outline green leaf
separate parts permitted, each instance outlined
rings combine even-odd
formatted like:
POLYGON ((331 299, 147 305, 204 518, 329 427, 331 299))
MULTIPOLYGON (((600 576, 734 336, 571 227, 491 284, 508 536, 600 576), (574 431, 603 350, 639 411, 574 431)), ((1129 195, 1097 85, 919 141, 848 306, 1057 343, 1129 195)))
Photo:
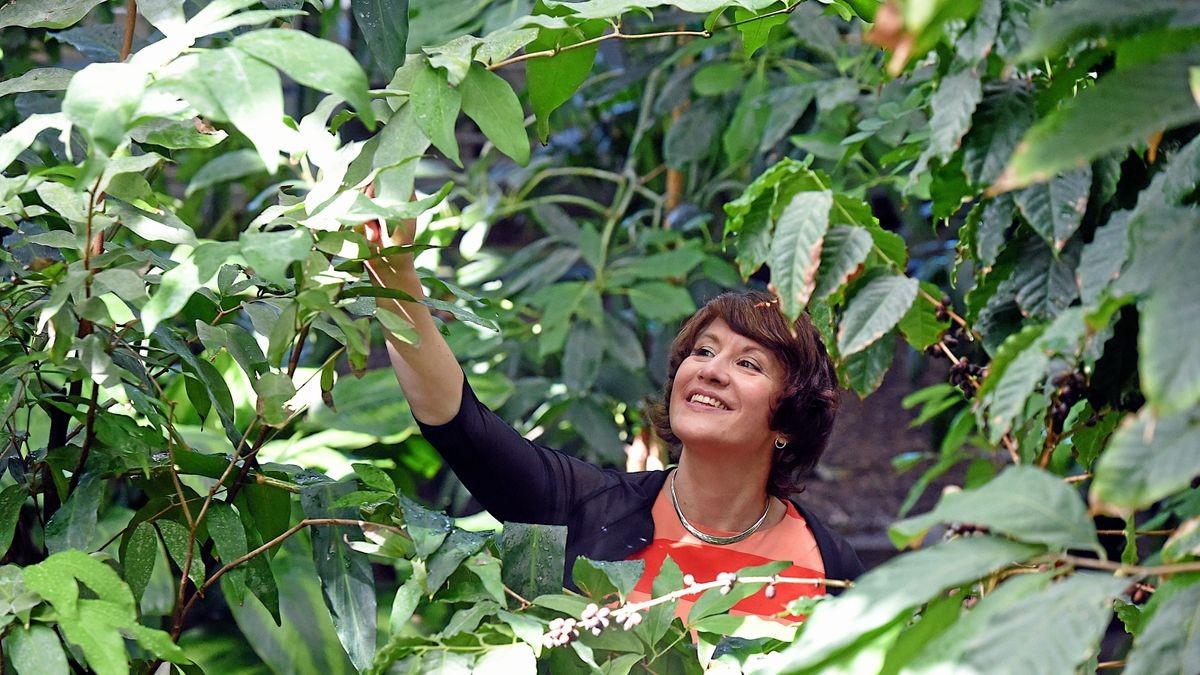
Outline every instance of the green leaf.
POLYGON ((48 4, 40 0, 16 0, 0 8, 0 28, 19 26, 30 28, 42 28, 61 29, 73 25, 85 16, 93 8, 104 0, 64 0, 48 4))
POLYGON ((1179 525, 1176 529, 1175 533, 1170 536, 1162 549, 1162 555, 1164 562, 1171 563, 1178 562, 1189 556, 1200 557, 1200 516, 1190 518, 1179 525))
POLYGON ((131 620, 135 617, 134 601, 130 589, 113 569, 97 559, 80 550, 67 550, 52 555, 42 562, 25 568, 23 574, 27 587, 43 596, 62 616, 75 616, 80 605, 77 581, 85 584, 100 600, 131 620))
POLYGON ((268 372, 259 377, 253 384, 256 395, 255 410, 264 424, 275 427, 280 427, 286 424, 292 417, 292 410, 285 404, 296 395, 296 388, 291 378, 285 373, 268 372))
POLYGON ((0 170, 7 168, 25 150, 31 145, 39 134, 49 128, 63 128, 69 124, 62 115, 57 114, 33 114, 0 136, 0 170))
POLYGON ((358 63, 346 48, 334 42, 318 38, 298 29, 261 29, 242 34, 232 42, 232 46, 277 67, 298 83, 311 88, 337 95, 354 107, 368 128, 374 129, 375 121, 369 98, 367 77, 358 63))
POLYGON ((215 278, 219 269, 238 248, 237 242, 204 242, 191 252, 181 252, 182 259, 175 267, 164 273, 158 288, 143 308, 141 317, 145 332, 152 334, 161 322, 174 316, 181 311, 194 293, 215 278))
MULTIPOLYGON (((267 524, 282 519, 285 529, 290 520, 290 495, 274 488, 260 488, 256 486, 248 486, 238 497, 236 501, 247 541, 248 549, 253 550, 265 544, 264 537, 275 538, 267 524), (256 489, 282 494, 284 513, 273 516, 271 510, 261 510, 247 505, 258 505, 260 501, 245 495, 256 489)), ((267 554, 255 556, 245 563, 246 586, 260 601, 277 626, 282 625, 279 592, 271 565, 268 561, 280 549, 276 548, 267 554)))
POLYGON ((1094 480, 1091 487, 1092 501, 1113 511, 1126 513, 1143 508, 1189 485, 1193 477, 1200 474, 1200 454, 1194 450, 1200 446, 1200 412, 1194 409, 1159 417, 1148 405, 1121 425, 1096 463, 1094 480))
MULTIPOLYGON (((224 566, 248 553, 246 535, 240 518, 231 506, 222 502, 214 502, 208 511, 205 522, 217 556, 224 566)), ((230 596, 226 599, 235 604, 242 604, 245 592, 245 568, 240 566, 230 570, 221 579, 222 589, 230 596)))
POLYGON ((5 555, 9 550, 22 507, 29 496, 27 488, 20 484, 12 484, 0 491, 0 556, 5 555))
POLYGON ((782 652, 782 658, 771 666, 781 671, 794 672, 817 664, 866 635, 889 624, 903 613, 922 604, 946 590, 977 579, 997 569, 1026 560, 1040 552, 1042 548, 991 537, 976 537, 945 542, 932 547, 896 557, 859 578, 854 587, 837 597, 822 601, 816 608, 796 642, 782 652))
POLYGON ((60 627, 66 640, 78 646, 82 651, 90 670, 100 675, 124 675, 130 672, 123 637, 117 628, 118 622, 113 620, 103 603, 92 601, 81 601, 78 618, 63 618, 60 622, 60 627))
POLYGON ((72 78, 62 105, 63 112, 69 120, 94 142, 99 152, 105 155, 111 154, 125 138, 147 85, 148 77, 145 71, 126 63, 93 63, 80 71, 72 78))
POLYGON ((877 390, 893 361, 895 354, 894 334, 888 334, 882 339, 876 341, 866 348, 844 359, 841 363, 841 370, 844 380, 849 387, 862 398, 877 390))
POLYGON ((754 53, 767 44, 770 33, 773 29, 786 23, 788 18, 787 14, 775 13, 775 7, 768 7, 767 10, 757 13, 740 8, 735 8, 734 13, 735 21, 739 22, 736 28, 742 36, 744 56, 748 59, 753 57, 754 53), (754 18, 770 11, 773 15, 758 19, 754 18))
POLYGON ((1200 119, 1200 108, 1192 97, 1188 87, 1188 68, 1200 60, 1200 51, 1193 51, 1169 54, 1156 61, 1119 69, 1103 78, 1036 123, 1023 138, 1004 173, 993 186, 992 190, 1008 190, 1043 180, 1110 152, 1147 138, 1159 130, 1174 128, 1200 119))
POLYGON ((413 563, 413 573, 398 589, 394 598, 390 613, 389 631, 392 636, 400 635, 409 625, 412 616, 425 592, 425 586, 423 568, 419 560, 413 563))
MULTIPOLYGON (((950 326, 949 319, 942 321, 937 319, 937 308, 933 303, 918 299, 899 322, 898 327, 912 347, 918 350, 923 350, 939 341, 942 335, 950 326)), ((940 296, 942 292, 940 288, 931 283, 922 281, 920 285, 930 296, 935 298, 940 296)))
POLYGON ((898 324, 910 308, 916 296, 919 285, 916 279, 898 275, 887 275, 875 278, 856 293, 850 301, 837 333, 838 351, 845 357, 865 349, 898 324))
POLYGON ((772 281, 780 298, 783 312, 790 320, 794 320, 804 309, 815 288, 817 271, 820 264, 824 236, 829 224, 829 212, 832 205, 832 194, 829 190, 797 193, 784 209, 777 222, 771 246, 769 262, 772 270, 772 281))
POLYGON ((79 482, 75 490, 45 526, 45 541, 48 552, 55 553, 71 549, 88 550, 96 531, 97 516, 106 483, 92 474, 85 474, 79 482))
POLYGON ((16 93, 39 91, 58 91, 66 89, 75 72, 68 69, 53 67, 34 68, 17 77, 10 78, 0 83, 0 98, 16 93))
POLYGON ((1077 491, 1058 477, 1043 470, 1026 466, 1012 466, 982 487, 974 490, 945 494, 932 512, 892 524, 887 533, 898 548, 918 544, 933 524, 959 522, 985 526, 991 530, 1028 543, 1041 544, 1062 550, 1075 548, 1101 551, 1095 528, 1077 491))
MULTIPOLYGON (((188 528, 175 520, 159 519, 154 522, 170 557, 182 572, 187 555, 189 536, 188 528)), ((194 544, 192 564, 188 572, 188 577, 197 588, 202 586, 206 577, 204 566, 198 555, 199 540, 194 544)))
POLYGON ((275 69, 237 49, 225 48, 202 51, 197 60, 198 76, 208 93, 220 108, 219 113, 247 137, 254 145, 264 166, 271 174, 278 168, 281 150, 290 143, 293 134, 282 122, 284 113, 281 81, 275 69))
POLYGON ((666 133, 663 143, 664 163, 671 168, 684 169, 688 163, 697 161, 708 155, 714 139, 724 122, 724 115, 718 106, 709 104, 702 100, 692 105, 677 119, 672 122, 666 133))
POLYGON ((1032 228, 1051 246, 1057 251, 1061 251, 1080 225, 1085 212, 1092 181, 1092 172, 1089 165, 1057 175, 1048 182, 1033 185, 1015 193, 1015 201, 1021 213, 1032 228))
MULTIPOLYGON (((366 556, 351 549, 345 539, 357 530, 346 526, 319 526, 310 529, 314 561, 326 604, 330 610, 338 637, 353 663, 361 670, 367 668, 373 660, 376 646, 376 610, 375 587, 371 566, 366 556)), ((353 482, 307 485, 301 491, 301 504, 307 518, 331 517, 352 518, 356 516, 353 509, 330 510, 328 506, 340 496, 354 490, 353 482)))
POLYGON ((458 89, 461 93, 461 111, 474 121, 487 138, 502 152, 522 166, 528 164, 530 156, 530 142, 524 126, 524 114, 519 100, 510 85, 502 78, 478 64, 473 64, 458 89))
POLYGON ((486 551, 482 551, 468 559, 464 565, 466 569, 479 578, 485 589, 496 602, 503 604, 505 600, 505 593, 502 578, 500 560, 486 551))
POLYGON ((403 511, 405 526, 415 545, 415 553, 421 558, 428 558, 440 547, 451 530, 452 526, 450 519, 444 514, 426 509, 402 494, 399 497, 399 503, 403 511))
POLYGON ((351 8, 357 25, 364 37, 372 57, 388 77, 404 64, 409 27, 409 0, 360 0, 352 4, 351 8))
POLYGON ((1128 675, 1183 675, 1200 670, 1200 584, 1193 584, 1173 595, 1158 607, 1135 640, 1133 648, 1128 657, 1124 672, 1128 675))
POLYGON ((987 186, 992 184, 1001 174, 1022 136, 1035 120, 1035 100, 1026 86, 1014 81, 1004 81, 1000 87, 987 90, 971 122, 971 130, 963 140, 963 167, 969 181, 973 186, 987 186))
POLYGON ((604 347, 604 336, 600 329, 589 322, 573 321, 563 352, 562 371, 563 382, 572 392, 583 393, 590 389, 594 383, 600 371, 604 347))
POLYGON ((514 643, 507 645, 490 648, 482 654, 472 667, 472 672, 484 675, 507 675, 513 673, 531 673, 537 671, 537 661, 532 647, 525 643, 514 643))
POLYGON ((845 283, 859 271, 871 250, 873 241, 869 231, 865 228, 851 225, 835 225, 829 229, 824 238, 816 285, 811 296, 814 299, 823 299, 842 288, 845 283))
POLYGON ((956 151, 971 125, 972 117, 982 97, 980 75, 970 68, 944 78, 930 100, 931 116, 929 124, 930 132, 929 142, 912 172, 913 180, 920 174, 925 172, 930 159, 946 160, 956 151))
POLYGON ((139 604, 149 583, 159 556, 158 538, 152 524, 147 521, 141 521, 132 531, 121 553, 121 561, 125 579, 131 588, 135 601, 139 604))
POLYGON ((1118 212, 1111 217, 1107 223, 1096 229, 1092 241, 1083 247, 1077 272, 1082 300, 1085 307, 1093 307, 1112 283, 1119 275, 1127 259, 1129 244, 1129 212, 1118 212))
POLYGON ((431 596, 467 558, 478 553, 489 539, 488 535, 455 528, 450 533, 436 552, 429 557, 427 567, 426 590, 431 596))
POLYGON ((390 476, 384 471, 378 467, 372 464, 362 463, 355 463, 351 465, 356 475, 366 486, 382 492, 396 493, 396 488, 390 476))
POLYGON ((194 174, 185 191, 185 197, 189 197, 197 192, 204 190, 218 184, 265 172, 266 168, 255 150, 247 149, 239 149, 219 155, 206 163, 194 174))
POLYGON ((767 98, 770 89, 763 67, 759 67, 741 89, 741 95, 733 114, 722 135, 722 144, 728 164, 735 165, 748 161, 755 151, 762 136, 771 113, 767 98))
POLYGON ((1096 38, 1112 41, 1138 34, 1172 26, 1194 25, 1198 20, 1187 0, 1152 0, 1133 4, 1116 0, 1076 0, 1072 2, 1057 4, 1037 14, 1034 23, 1034 31, 1020 58, 1025 61, 1056 55, 1077 42, 1096 38))
POLYGON ((26 627, 16 626, 5 639, 4 646, 18 675, 66 675, 71 671, 62 644, 53 629, 41 624, 33 624, 26 627))
MULTIPOLYGON (((531 105, 537 121, 537 136, 543 144, 547 142, 549 135, 549 115, 572 97, 590 73, 599 45, 593 44, 588 46, 562 51, 551 57, 531 59, 526 64, 526 85, 531 105)), ((599 36, 607 25, 606 21, 588 20, 579 23, 571 29, 540 29, 538 37, 526 46, 527 53, 565 47, 599 36)), ((551 15, 568 13, 562 10, 551 15)))
POLYGON ((580 555, 575 561, 572 567, 572 578, 578 588, 585 594, 598 601, 612 594, 617 594, 623 603, 642 575, 645 568, 645 560, 609 561, 594 561, 580 555))
POLYGON ((311 234, 304 228, 272 232, 263 232, 250 230, 242 233, 240 239, 240 250, 248 265, 253 268, 255 274, 273 284, 284 285, 287 281, 286 273, 291 263, 305 260, 313 246, 314 242, 311 234))
POLYGON ((636 312, 646 318, 664 322, 668 322, 689 316, 697 310, 695 304, 688 289, 662 282, 647 282, 628 288, 628 296, 636 312))
POLYGON ((203 321, 196 320, 197 335, 210 353, 210 357, 222 349, 226 349, 242 369, 252 380, 269 371, 270 366, 257 341, 246 329, 237 324, 231 323, 211 326, 203 321))
POLYGON ((410 99, 415 121, 422 131, 440 151, 458 166, 462 167, 455 130, 455 126, 461 106, 462 95, 460 90, 450 86, 443 71, 424 64, 413 81, 410 99))
POLYGON ((728 61, 704 63, 694 74, 691 82, 694 93, 700 97, 718 96, 733 91, 742 85, 746 80, 746 68, 744 64, 728 61))
POLYGON ((1019 415, 1023 412, 1026 401, 1033 392, 1035 387, 1043 378, 1050 361, 1049 355, 1041 348, 1040 344, 1035 343, 1016 356, 1003 372, 990 395, 987 420, 989 439, 996 443, 1010 428, 1019 415))
POLYGON ((174 244, 184 244, 194 247, 199 245, 193 230, 173 213, 167 210, 151 213, 111 198, 106 199, 106 213, 117 219, 121 225, 132 231, 138 236, 149 241, 159 241, 174 244))
POLYGON ((564 570, 566 527, 515 523, 505 523, 503 533, 500 539, 500 546, 504 584, 523 597, 532 598, 550 593, 559 593, 563 587, 562 575, 564 570))

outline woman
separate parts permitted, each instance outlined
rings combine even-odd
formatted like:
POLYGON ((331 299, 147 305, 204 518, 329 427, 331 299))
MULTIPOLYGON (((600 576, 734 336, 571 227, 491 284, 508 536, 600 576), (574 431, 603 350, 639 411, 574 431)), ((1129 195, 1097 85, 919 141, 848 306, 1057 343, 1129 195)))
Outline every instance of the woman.
MULTIPOLYGON (((791 327, 766 293, 720 295, 686 323, 673 345, 663 399, 653 414, 656 428, 665 439, 682 447, 676 470, 630 473, 602 469, 528 441, 478 401, 425 305, 381 299, 379 309, 400 314, 413 324, 420 342, 413 346, 388 335, 388 349, 397 377, 423 434, 442 455, 466 487, 496 519, 567 526, 566 583, 577 555, 599 560, 645 559, 647 568, 636 590, 644 598, 667 554, 698 582, 712 581, 718 573, 775 560, 793 561, 784 577, 856 578, 863 566, 848 545, 787 496, 795 490, 798 474, 814 467, 826 445, 838 402, 833 368, 814 327, 804 315, 791 327)), ((374 282, 420 299, 424 295, 409 254, 373 260, 368 267, 374 282)), ((824 588, 793 584, 780 586, 770 599, 762 591, 736 606, 739 611, 763 615, 779 613, 791 598, 822 593, 824 588)), ((390 237, 374 222, 365 229, 373 245, 412 242, 411 222, 390 237)))

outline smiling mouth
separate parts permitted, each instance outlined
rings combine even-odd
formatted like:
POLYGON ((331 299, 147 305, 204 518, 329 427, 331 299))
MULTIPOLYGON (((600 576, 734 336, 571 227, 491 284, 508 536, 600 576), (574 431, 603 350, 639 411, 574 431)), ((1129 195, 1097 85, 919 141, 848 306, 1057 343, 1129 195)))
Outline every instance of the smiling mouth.
POLYGON ((714 398, 701 394, 694 394, 689 398, 689 402, 703 405, 721 410, 727 410, 727 407, 720 401, 714 398))

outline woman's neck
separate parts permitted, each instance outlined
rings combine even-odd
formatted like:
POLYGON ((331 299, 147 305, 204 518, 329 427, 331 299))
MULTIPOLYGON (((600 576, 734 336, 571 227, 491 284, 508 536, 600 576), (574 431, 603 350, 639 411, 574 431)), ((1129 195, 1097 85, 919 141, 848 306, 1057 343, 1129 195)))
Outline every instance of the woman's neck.
MULTIPOLYGON (((769 464, 761 466, 748 466, 742 456, 735 463, 723 458, 707 458, 685 450, 673 479, 680 507, 688 521, 704 530, 712 529, 728 532, 740 532, 755 523, 762 515, 768 500, 766 485, 769 474, 769 464)), ((764 528, 778 521, 785 509, 779 501, 772 499, 764 528)))

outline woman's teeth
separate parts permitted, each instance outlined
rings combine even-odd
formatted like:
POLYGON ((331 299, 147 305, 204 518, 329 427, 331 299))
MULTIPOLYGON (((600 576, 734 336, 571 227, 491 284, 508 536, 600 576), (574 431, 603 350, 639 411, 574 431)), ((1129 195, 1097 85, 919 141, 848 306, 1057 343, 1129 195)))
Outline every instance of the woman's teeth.
POLYGON ((724 410, 727 407, 721 402, 714 398, 700 394, 695 394, 690 398, 690 402, 697 403, 724 410))

